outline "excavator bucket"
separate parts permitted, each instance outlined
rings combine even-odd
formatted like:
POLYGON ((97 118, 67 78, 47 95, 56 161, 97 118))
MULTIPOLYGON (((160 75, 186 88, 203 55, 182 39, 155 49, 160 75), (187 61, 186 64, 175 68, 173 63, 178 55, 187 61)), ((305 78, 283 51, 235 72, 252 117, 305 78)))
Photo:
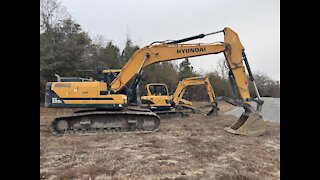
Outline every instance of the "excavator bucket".
POLYGON ((235 134, 249 136, 259 136, 263 134, 266 130, 267 124, 258 113, 250 113, 250 115, 245 115, 245 111, 240 117, 236 123, 235 123, 230 127, 225 128, 226 131, 230 133, 235 134))
POLYGON ((210 116, 214 116, 218 114, 219 108, 215 105, 213 105, 211 110, 205 115, 210 116))

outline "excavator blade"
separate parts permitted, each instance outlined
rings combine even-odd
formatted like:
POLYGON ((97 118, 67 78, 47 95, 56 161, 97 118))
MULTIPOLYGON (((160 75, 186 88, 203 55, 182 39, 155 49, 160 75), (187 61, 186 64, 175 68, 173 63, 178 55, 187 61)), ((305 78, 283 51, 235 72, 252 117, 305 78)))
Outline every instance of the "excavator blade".
POLYGON ((225 128, 226 131, 233 134, 249 136, 259 136, 263 134, 266 130, 267 124, 258 113, 252 113, 248 116, 243 113, 236 123, 235 122, 232 126, 225 128))

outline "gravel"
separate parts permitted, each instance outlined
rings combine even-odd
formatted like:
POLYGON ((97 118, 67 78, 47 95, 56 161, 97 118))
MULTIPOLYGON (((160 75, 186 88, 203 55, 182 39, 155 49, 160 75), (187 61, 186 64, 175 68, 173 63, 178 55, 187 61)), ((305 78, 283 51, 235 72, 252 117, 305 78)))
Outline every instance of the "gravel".
MULTIPOLYGON (((264 120, 274 122, 279 122, 280 124, 280 98, 262 97, 262 98, 264 101, 264 103, 262 107, 262 115, 264 120)), ((225 115, 232 115, 238 117, 240 117, 244 110, 242 107, 237 107, 232 110, 225 113, 225 115)), ((256 103, 254 102, 253 104, 255 108, 256 107, 256 103)))

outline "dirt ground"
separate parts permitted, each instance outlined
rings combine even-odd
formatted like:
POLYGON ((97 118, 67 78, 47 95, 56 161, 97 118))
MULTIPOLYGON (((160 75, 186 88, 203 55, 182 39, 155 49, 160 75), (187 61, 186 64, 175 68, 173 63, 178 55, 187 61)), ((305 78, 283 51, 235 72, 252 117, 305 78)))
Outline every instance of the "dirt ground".
MULTIPOLYGON (((93 179, 97 180, 108 179, 216 179, 280 179, 280 127, 279 123, 268 122, 268 130, 264 135, 257 137, 252 137, 233 135, 225 132, 224 128, 229 126, 238 119, 234 117, 222 114, 234 107, 222 102, 220 106, 220 115, 208 118, 201 114, 192 114, 189 118, 177 119, 167 119, 161 120, 161 126, 159 132, 144 134, 121 134, 117 133, 101 135, 81 135, 53 136, 47 126, 56 116, 71 113, 73 109, 49 109, 40 107, 40 179, 93 179)), ((204 103, 194 103, 197 107, 204 106, 204 103)), ((201 108, 204 113, 208 108, 201 108)))

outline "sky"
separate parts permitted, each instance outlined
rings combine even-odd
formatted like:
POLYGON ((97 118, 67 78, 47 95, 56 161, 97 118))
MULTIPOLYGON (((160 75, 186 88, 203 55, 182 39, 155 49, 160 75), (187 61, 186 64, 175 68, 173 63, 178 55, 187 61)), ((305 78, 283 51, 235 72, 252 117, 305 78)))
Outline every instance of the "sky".
MULTIPOLYGON (((237 32, 244 47, 252 71, 255 72, 265 73, 275 80, 280 80, 280 0, 180 0, 119 0, 115 1, 111 0, 60 0, 66 9, 81 27, 85 31, 93 38, 99 35, 103 36, 106 41, 112 40, 120 49, 123 49, 126 41, 127 34, 129 34, 134 43, 142 47, 146 46, 155 41, 180 39, 204 33, 204 34, 221 30, 225 27, 229 27, 237 32)), ((189 58, 191 64, 197 72, 203 74, 217 69, 217 63, 219 59, 224 59, 223 53, 218 54, 189 58)), ((223 34, 209 36, 202 39, 194 40, 187 43, 207 43, 223 41, 223 34)), ((173 63, 179 63, 183 60, 178 60, 173 63)))

